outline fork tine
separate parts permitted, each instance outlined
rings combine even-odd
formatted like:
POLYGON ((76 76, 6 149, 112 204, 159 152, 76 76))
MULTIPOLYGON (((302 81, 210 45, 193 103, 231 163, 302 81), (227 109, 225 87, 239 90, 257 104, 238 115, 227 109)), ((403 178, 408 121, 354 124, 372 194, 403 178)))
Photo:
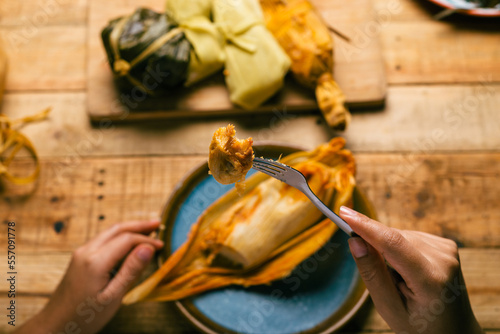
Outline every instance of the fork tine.
POLYGON ((279 175, 276 171, 267 169, 259 166, 257 166, 254 164, 253 168, 259 171, 272 177, 277 177, 279 175))
POLYGON ((256 168, 268 170, 268 171, 273 172, 276 174, 281 174, 286 171, 285 170, 281 170, 271 165, 267 165, 255 163, 252 165, 256 168))
POLYGON ((260 166, 271 168, 281 172, 285 172, 287 170, 286 166, 284 166, 277 162, 270 160, 259 158, 254 158, 254 163, 260 166))
POLYGON ((271 165, 263 164, 256 162, 254 162, 253 167, 254 168, 260 170, 266 170, 266 171, 274 173, 275 175, 282 174, 283 172, 283 171, 278 169, 271 165))

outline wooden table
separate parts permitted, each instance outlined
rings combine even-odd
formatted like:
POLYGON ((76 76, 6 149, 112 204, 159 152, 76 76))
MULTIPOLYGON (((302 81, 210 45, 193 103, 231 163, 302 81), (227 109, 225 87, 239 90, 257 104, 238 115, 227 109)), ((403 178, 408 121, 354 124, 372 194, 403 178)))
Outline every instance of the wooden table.
MULTIPOLYGON (((65 270, 73 250, 113 223, 128 220, 156 218, 175 185, 187 170, 206 159, 207 144, 214 129, 231 121, 235 123, 241 136, 252 135, 255 140, 276 140, 313 147, 336 135, 344 135, 358 162, 357 182, 376 207, 380 220, 393 227, 426 231, 453 239, 461 246, 460 255, 472 305, 478 320, 490 334, 500 331, 500 117, 500 46, 499 21, 474 19, 457 16, 438 22, 431 19, 440 9, 422 0, 374 0, 377 21, 372 22, 370 38, 379 38, 382 44, 389 87, 386 106, 383 110, 354 113, 351 127, 344 134, 331 132, 317 114, 260 116, 228 119, 182 120, 151 124, 101 125, 91 126, 87 118, 86 69, 87 0, 25 1, 2 0, 0 7, 0 32, 11 61, 3 112, 15 118, 52 106, 53 110, 50 120, 25 127, 22 131, 34 141, 42 159, 42 173, 37 187, 33 189, 14 187, 2 182, 0 189, 0 220, 16 221, 18 262, 18 324, 23 322, 43 307, 65 270)), ((173 306, 166 304, 145 304, 123 308, 103 332, 108 333, 190 333, 194 330, 177 312, 173 306)), ((391 333, 390 329, 369 303, 362 312, 345 329, 346 333, 391 333)), ((3 309, 8 300, 6 281, 2 279, 0 285, 0 304, 3 309)), ((7 272, 5 256, 6 238, 0 239, 2 273, 7 272)), ((0 333, 11 330, 2 317, 0 333)), ((27 163, 20 161, 20 169, 28 168, 27 163)), ((362 40, 351 35, 355 44, 362 40)))

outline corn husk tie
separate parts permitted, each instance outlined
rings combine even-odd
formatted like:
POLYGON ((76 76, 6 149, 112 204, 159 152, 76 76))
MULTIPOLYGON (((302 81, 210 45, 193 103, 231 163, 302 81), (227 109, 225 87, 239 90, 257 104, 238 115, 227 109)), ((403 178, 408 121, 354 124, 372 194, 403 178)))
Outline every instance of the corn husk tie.
POLYGON ((18 131, 18 129, 27 123, 34 122, 46 119, 51 109, 48 108, 37 114, 12 121, 6 115, 0 115, 0 176, 4 177, 9 181, 15 184, 23 185, 35 182, 39 175, 40 167, 38 156, 35 148, 29 139, 18 131), (14 176, 9 170, 9 165, 17 154, 23 147, 29 152, 35 163, 35 169, 31 175, 23 177, 14 176))
POLYGON ((224 46, 224 40, 220 32, 210 19, 212 2, 211 0, 191 0, 189 6, 186 6, 185 0, 168 0, 166 6, 167 12, 179 25, 183 29, 187 39, 191 44, 192 48, 187 80, 184 85, 189 86, 205 78, 222 69, 225 60, 223 48, 224 46))
POLYGON ((110 35, 110 39, 109 41, 113 51, 114 61, 113 71, 116 76, 121 77, 126 77, 128 81, 148 94, 155 96, 154 92, 147 88, 138 80, 129 74, 134 67, 157 51, 170 40, 179 34, 183 32, 182 28, 178 27, 171 30, 166 33, 152 43, 135 58, 129 62, 121 58, 119 48, 119 40, 124 28, 131 16, 125 16, 117 23, 110 35))
MULTIPOLYGON (((323 246, 337 230, 337 226, 328 219, 322 219, 322 215, 300 191, 258 172, 248 178, 245 190, 240 197, 234 188, 211 205, 198 219, 191 229, 186 242, 172 254, 158 270, 124 297, 123 303, 129 304, 141 301, 168 301, 182 299, 209 290, 233 284, 248 286, 264 284, 286 277, 299 264, 323 246), (220 255, 224 255, 224 259, 236 260, 239 266, 228 265, 227 261, 221 260, 220 255)), ((345 141, 341 138, 335 138, 329 143, 325 144, 310 152, 298 152, 283 158, 282 162, 292 166, 306 175, 311 188, 319 198, 337 213, 341 205, 352 206, 352 194, 355 184, 354 176, 355 170, 354 158, 351 153, 343 148, 345 141)))

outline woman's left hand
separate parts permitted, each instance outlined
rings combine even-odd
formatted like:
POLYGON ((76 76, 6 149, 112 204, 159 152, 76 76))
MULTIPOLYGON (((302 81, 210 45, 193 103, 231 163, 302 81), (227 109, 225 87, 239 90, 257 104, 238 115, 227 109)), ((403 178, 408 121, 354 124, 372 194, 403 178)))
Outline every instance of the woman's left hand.
POLYGON ((155 251, 163 247, 163 242, 146 236, 159 227, 159 221, 151 222, 130 222, 114 225, 75 251, 66 273, 59 285, 42 311, 18 329, 17 333, 96 333, 111 319, 120 307, 122 298, 126 293, 136 282, 153 257, 155 251), (115 275, 111 274, 114 270, 121 263, 115 275))

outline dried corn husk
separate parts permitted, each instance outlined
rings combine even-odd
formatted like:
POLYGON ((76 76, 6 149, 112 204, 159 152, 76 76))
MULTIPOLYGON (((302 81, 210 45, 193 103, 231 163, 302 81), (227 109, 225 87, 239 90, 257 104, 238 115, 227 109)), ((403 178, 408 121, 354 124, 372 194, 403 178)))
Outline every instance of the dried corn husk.
POLYGON ((333 78, 333 41, 328 29, 311 4, 306 0, 260 0, 267 26, 291 59, 291 70, 298 82, 315 90, 318 104, 328 124, 335 129, 345 129, 350 121, 350 115, 344 104, 346 98, 333 78))
MULTIPOLYGON (((187 241, 167 259, 158 271, 128 293, 123 300, 126 305, 143 300, 167 301, 180 299, 209 290, 233 284, 248 286, 268 283, 287 276, 298 264, 318 250, 323 244, 329 240, 337 228, 330 220, 323 220, 319 222, 321 214, 300 191, 259 172, 246 180, 246 188, 240 198, 235 188, 219 199, 206 210, 192 227, 187 241)), ((312 189, 321 200, 338 212, 341 205, 350 205, 354 186, 355 163, 352 154, 343 148, 345 141, 341 138, 336 138, 310 152, 299 152, 283 158, 283 162, 296 168, 305 174, 312 189)))
POLYGON ((213 19, 226 40, 225 49, 226 60, 224 73, 227 87, 230 93, 230 99, 233 103, 246 109, 254 109, 275 94, 283 85, 283 80, 290 67, 290 60, 284 51, 265 27, 263 15, 257 0, 213 0, 213 19))
MULTIPOLYGON (((35 182, 39 175, 40 170, 40 166, 37 153, 35 148, 29 139, 19 132, 19 128, 28 123, 45 119, 50 111, 50 107, 41 112, 32 116, 25 117, 14 121, 8 117, 0 113, 0 176, 15 184, 22 185, 35 182), (16 155, 23 148, 27 150, 35 162, 35 167, 32 173, 27 176, 22 176, 14 175, 9 167, 16 155)), ((7 71, 7 57, 0 44, 0 104, 1 104, 5 87, 5 82, 7 71)))
POLYGON ((1 43, 0 45, 0 105, 1 103, 3 98, 3 94, 5 89, 5 84, 7 72, 7 57, 5 53, 2 48, 1 43))
POLYGON ((27 123, 43 120, 47 117, 51 109, 47 108, 41 112, 34 115, 26 117, 16 120, 12 120, 7 116, 0 114, 0 176, 2 176, 14 184, 22 185, 32 183, 36 181, 39 175, 40 170, 40 166, 37 153, 35 148, 31 141, 19 131, 20 127, 27 123), (32 173, 27 176, 18 176, 13 174, 9 168, 9 166, 15 157, 23 148, 28 152, 35 162, 35 167, 32 173))
POLYGON ((224 62, 224 40, 217 28, 210 19, 212 8, 212 0, 191 0, 187 6, 185 0, 168 0, 166 6, 167 13, 171 16, 179 23, 179 27, 183 29, 186 36, 190 42, 192 47, 187 80, 185 84, 187 86, 191 85, 222 69, 224 62))

